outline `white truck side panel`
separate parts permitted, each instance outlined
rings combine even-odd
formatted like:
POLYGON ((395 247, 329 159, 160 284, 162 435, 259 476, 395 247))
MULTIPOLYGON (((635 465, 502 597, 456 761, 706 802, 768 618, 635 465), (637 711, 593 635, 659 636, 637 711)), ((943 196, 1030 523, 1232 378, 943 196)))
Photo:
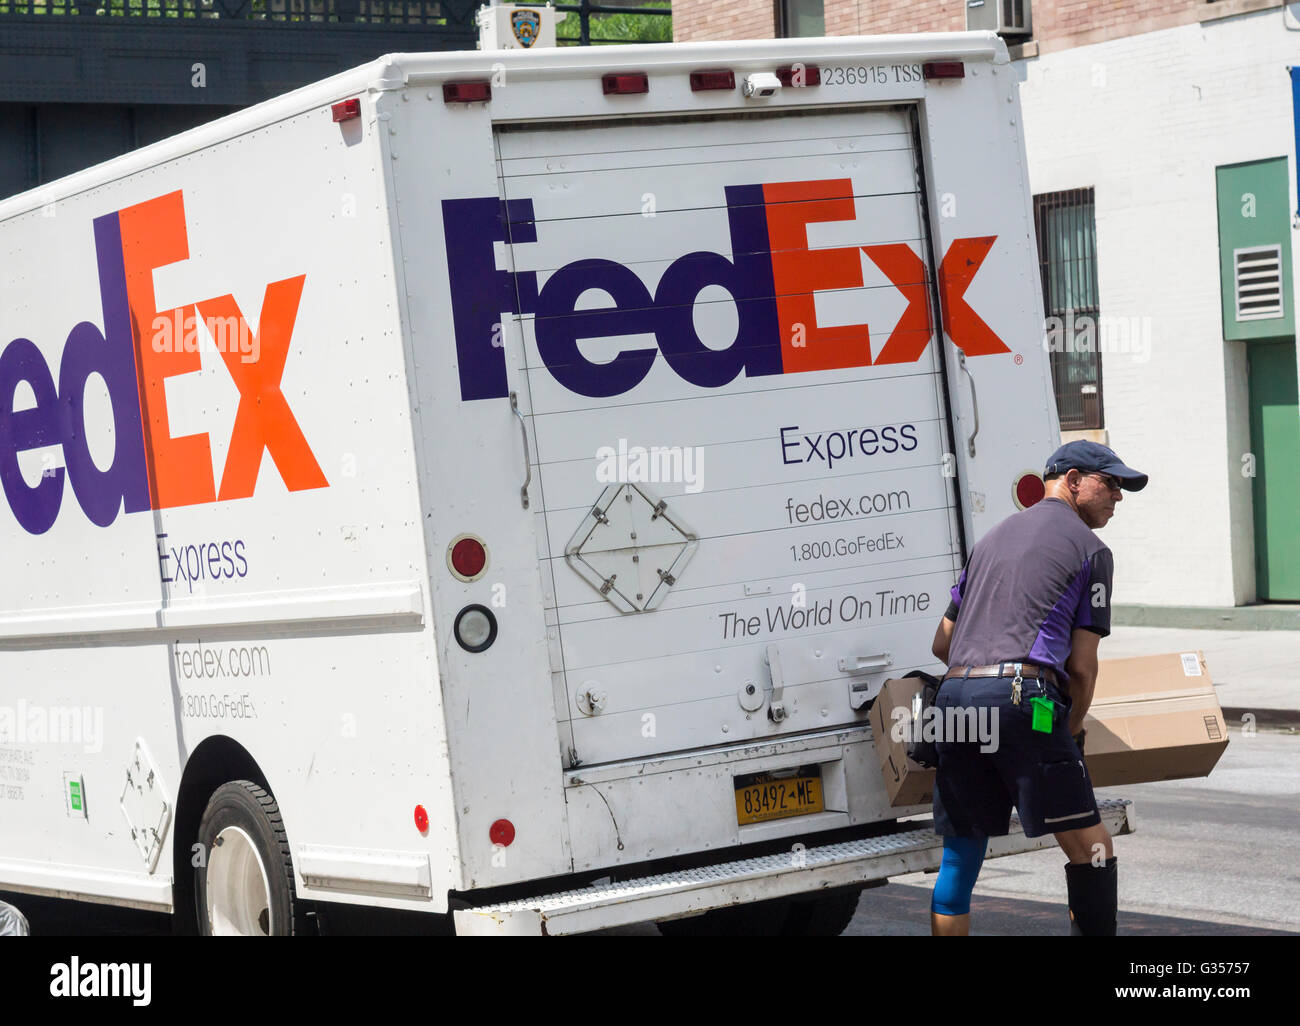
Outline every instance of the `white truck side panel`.
MULTIPOLYGON (((163 143, 152 165, 123 176, 110 164, 43 192, 48 207, 0 213, 0 247, 22 275, 6 282, 0 336, 33 339, 57 383, 68 331, 81 319, 103 327, 99 288, 114 285, 97 267, 91 219, 179 193, 184 218, 152 207, 151 237, 177 240, 176 259, 127 277, 129 290, 152 284, 158 312, 181 308, 193 363, 178 366, 141 306, 131 311, 158 360, 146 374, 166 376, 164 426, 152 436, 155 490, 190 474, 184 505, 118 514, 107 527, 91 523, 74 493, 59 445, 18 453, 27 488, 54 477, 64 488, 56 521, 40 535, 24 531, 7 509, 0 519, 7 571, 0 585, 0 704, 27 714, 6 733, 0 881, 45 889, 54 873, 60 890, 170 904, 171 834, 152 874, 133 845, 119 803, 133 746, 143 738, 173 805, 187 760, 207 739, 220 734, 242 745, 260 765, 280 804, 291 843, 315 853, 297 867, 304 896, 303 866, 324 865, 317 879, 363 896, 370 890, 441 903, 455 875, 454 834, 434 650, 406 375, 377 133, 341 131, 318 101, 311 109, 239 131, 210 127, 208 145, 170 160, 163 143), (283 349, 280 389, 325 483, 313 488, 309 456, 280 437, 262 454, 251 496, 221 500, 238 430, 260 437, 213 337, 189 321, 196 302, 230 294, 269 367, 283 349), (84 711, 87 722, 78 737, 40 739, 35 730, 64 709, 84 711), (271 326, 272 284, 301 277, 301 301, 271 326), (384 884, 385 868, 416 856, 426 868, 405 891, 384 884), (65 774, 84 779, 84 816, 67 810, 65 774), (432 811, 430 836, 421 837, 411 819, 416 802, 432 811), (345 852, 357 853, 350 871, 328 870, 345 852), (168 435, 190 447, 168 455, 168 435)), ((113 401, 99 376, 85 387, 85 436, 100 472, 114 461, 113 401)), ((276 405, 271 381, 249 405, 276 405)), ((15 409, 32 403, 32 385, 18 385, 15 409)), ((131 253, 131 218, 123 214, 122 247, 131 253)))

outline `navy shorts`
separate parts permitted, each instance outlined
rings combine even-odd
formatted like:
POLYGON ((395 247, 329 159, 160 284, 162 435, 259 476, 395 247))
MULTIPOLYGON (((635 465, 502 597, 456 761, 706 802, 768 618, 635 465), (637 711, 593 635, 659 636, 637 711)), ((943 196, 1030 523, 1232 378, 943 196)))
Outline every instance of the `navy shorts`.
POLYGON ((1021 703, 1011 703, 1012 678, 952 678, 945 681, 936 698, 938 767, 933 798, 935 831, 942 836, 998 836, 1008 834, 1012 806, 1018 811, 1025 836, 1033 837, 1096 825, 1101 822, 1090 776, 1068 728, 1069 699, 1055 685, 1028 678, 1023 679, 1021 703), (1051 733, 1031 730, 1033 709, 1030 699, 1043 695, 1057 703, 1051 733))

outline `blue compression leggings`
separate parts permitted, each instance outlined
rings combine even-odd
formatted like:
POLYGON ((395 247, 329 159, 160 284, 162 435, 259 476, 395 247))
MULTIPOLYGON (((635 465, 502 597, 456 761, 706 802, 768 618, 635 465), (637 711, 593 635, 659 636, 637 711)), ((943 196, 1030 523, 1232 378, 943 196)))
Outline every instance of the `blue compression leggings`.
POLYGON ((987 837, 945 837, 942 861, 932 896, 931 912, 945 915, 963 915, 969 913, 971 894, 984 860, 988 841, 987 837))

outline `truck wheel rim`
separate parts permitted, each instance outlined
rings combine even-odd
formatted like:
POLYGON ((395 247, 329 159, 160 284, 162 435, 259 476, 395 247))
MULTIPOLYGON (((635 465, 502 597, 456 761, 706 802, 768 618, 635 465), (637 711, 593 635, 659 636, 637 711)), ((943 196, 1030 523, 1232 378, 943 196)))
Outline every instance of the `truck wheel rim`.
POLYGON ((231 826, 221 831, 214 842, 207 868, 207 911, 212 934, 218 936, 267 936, 271 933, 269 883, 260 855, 250 836, 242 828, 231 826))

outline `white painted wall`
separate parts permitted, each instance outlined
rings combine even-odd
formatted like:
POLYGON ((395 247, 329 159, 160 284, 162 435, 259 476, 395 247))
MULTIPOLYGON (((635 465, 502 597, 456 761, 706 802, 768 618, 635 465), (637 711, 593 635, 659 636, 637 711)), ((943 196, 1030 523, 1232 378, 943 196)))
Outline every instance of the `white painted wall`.
POLYGON ((1289 31, 1279 8, 1242 17, 1123 38, 1018 62, 1032 192, 1095 187, 1100 311, 1104 315, 1150 318, 1149 358, 1115 352, 1103 353, 1104 416, 1110 444, 1126 462, 1152 475, 1145 491, 1127 496, 1102 536, 1116 556, 1115 602, 1163 605, 1234 605, 1255 600, 1251 482, 1241 474, 1241 456, 1250 449, 1244 342, 1224 342, 1221 321, 1215 167, 1288 154, 1294 187, 1295 145, 1288 64, 1300 60, 1300 31, 1289 31))

